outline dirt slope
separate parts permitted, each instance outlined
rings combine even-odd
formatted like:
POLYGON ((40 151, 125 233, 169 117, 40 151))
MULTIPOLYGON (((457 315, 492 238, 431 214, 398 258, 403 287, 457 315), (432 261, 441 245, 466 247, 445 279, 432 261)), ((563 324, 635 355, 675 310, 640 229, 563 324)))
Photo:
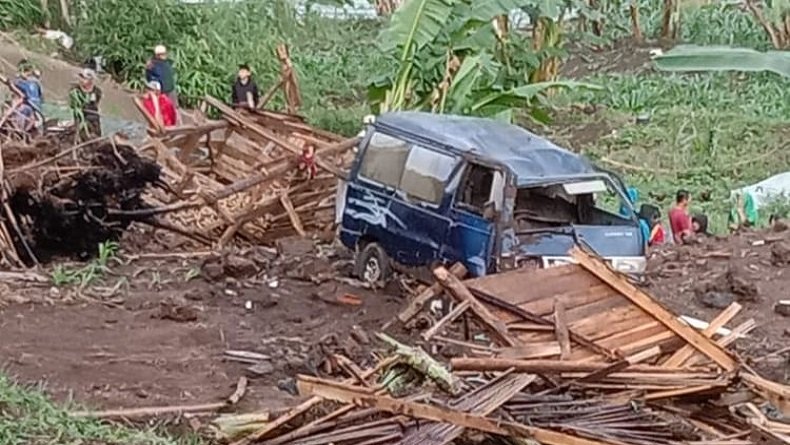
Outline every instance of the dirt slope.
MULTIPOLYGON (((34 53, 23 48, 7 34, 0 32, 0 73, 8 77, 15 75, 17 63, 23 58, 31 60, 42 73, 42 80, 44 87, 45 102, 65 102, 70 88, 73 84, 80 68, 61 60, 44 55, 34 53)), ((144 122, 132 101, 132 92, 127 90, 108 78, 104 78, 98 83, 104 94, 100 110, 104 114, 125 120, 143 124, 144 122)))

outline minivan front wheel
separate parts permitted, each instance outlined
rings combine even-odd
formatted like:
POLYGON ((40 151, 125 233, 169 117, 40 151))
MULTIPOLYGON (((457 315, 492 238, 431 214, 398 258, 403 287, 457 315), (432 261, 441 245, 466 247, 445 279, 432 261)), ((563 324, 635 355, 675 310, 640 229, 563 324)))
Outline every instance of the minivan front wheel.
POLYGON ((389 258, 383 248, 378 243, 370 243, 365 245, 356 257, 355 270, 356 276, 363 281, 376 286, 383 286, 391 275, 391 266, 389 258))

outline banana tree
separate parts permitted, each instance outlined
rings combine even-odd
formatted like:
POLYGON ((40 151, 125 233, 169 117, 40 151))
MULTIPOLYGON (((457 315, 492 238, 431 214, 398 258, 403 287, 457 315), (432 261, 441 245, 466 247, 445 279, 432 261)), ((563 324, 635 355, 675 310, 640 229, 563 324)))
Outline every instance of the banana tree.
POLYGON ((745 0, 746 6, 767 34, 775 49, 786 49, 790 48, 790 0, 771 0, 763 2, 757 2, 754 0, 745 0))
POLYGON ((374 112, 407 109, 420 109, 465 114, 509 116, 514 108, 528 108, 545 91, 563 86, 578 87, 585 85, 557 82, 536 83, 531 89, 519 89, 532 81, 530 73, 538 68, 541 62, 534 52, 524 53, 525 42, 521 36, 504 39, 501 27, 501 17, 519 9, 527 11, 533 17, 555 20, 573 1, 563 0, 414 0, 406 0, 392 16, 389 26, 382 34, 380 43, 383 50, 393 55, 393 68, 370 85, 369 98, 374 112))
POLYGON ((702 46, 684 45, 676 47, 664 54, 654 58, 654 62, 657 68, 661 70, 679 72, 712 71, 772 72, 785 77, 790 77, 790 51, 772 51, 762 52, 750 49, 715 46, 702 46))

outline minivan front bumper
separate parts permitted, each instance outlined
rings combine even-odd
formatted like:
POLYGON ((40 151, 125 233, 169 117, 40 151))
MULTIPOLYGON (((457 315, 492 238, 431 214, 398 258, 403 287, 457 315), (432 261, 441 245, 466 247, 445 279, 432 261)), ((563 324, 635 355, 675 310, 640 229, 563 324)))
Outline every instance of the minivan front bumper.
MULTIPOLYGON (((500 271, 509 270, 525 267, 542 268, 547 268, 560 266, 570 264, 576 264, 576 262, 571 256, 521 256, 515 259, 510 255, 504 255, 499 262, 500 271)), ((644 274, 646 267, 646 258, 639 256, 614 256, 603 258, 613 269, 626 274, 639 275, 644 274)))
MULTIPOLYGON (((646 268, 646 257, 605 257, 604 259, 610 264, 613 269, 626 274, 643 274, 646 268)), ((566 256, 545 256, 540 258, 543 266, 545 268, 569 264, 575 264, 576 262, 573 258, 566 256)))

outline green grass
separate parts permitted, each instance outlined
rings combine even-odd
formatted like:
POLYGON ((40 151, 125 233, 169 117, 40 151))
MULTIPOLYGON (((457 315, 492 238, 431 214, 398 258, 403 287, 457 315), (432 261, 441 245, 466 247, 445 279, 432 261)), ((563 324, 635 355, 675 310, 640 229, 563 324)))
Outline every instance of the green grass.
POLYGON ((790 138, 790 82, 777 76, 720 74, 674 75, 648 73, 637 76, 598 76, 585 80, 605 86, 607 90, 581 92, 559 98, 559 102, 605 104, 604 116, 576 116, 580 128, 594 120, 608 122, 615 131, 583 147, 585 153, 602 165, 623 174, 627 182, 638 187, 646 201, 660 204, 665 211, 671 206, 675 191, 680 188, 689 189, 694 196, 693 211, 702 211, 709 215, 712 231, 725 233, 730 190, 759 181, 779 172, 790 170, 790 154, 787 149, 790 138), (649 116, 646 124, 636 124, 636 116, 649 116))
POLYGON ((195 445, 202 443, 193 437, 176 440, 150 430, 132 429, 104 424, 93 420, 71 418, 65 410, 56 406, 37 389, 27 388, 15 384, 7 377, 0 373, 0 443, 4 445, 195 445))

